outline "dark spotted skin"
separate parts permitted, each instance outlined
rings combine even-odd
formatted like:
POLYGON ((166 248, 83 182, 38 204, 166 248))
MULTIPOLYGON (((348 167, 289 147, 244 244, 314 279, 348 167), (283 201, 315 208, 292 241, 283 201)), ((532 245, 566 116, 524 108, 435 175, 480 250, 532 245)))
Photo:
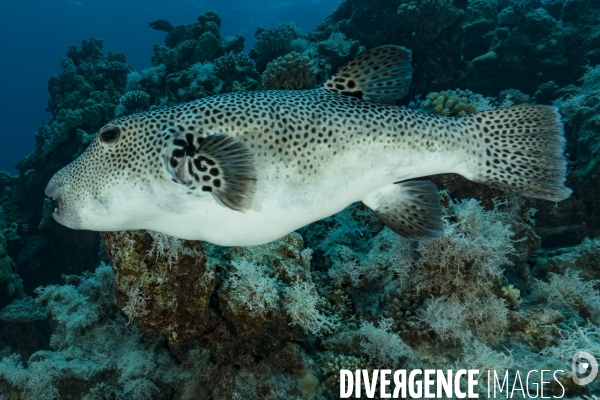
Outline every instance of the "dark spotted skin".
MULTIPOLYGON (((323 161, 328 158, 335 157, 349 148, 362 147, 367 154, 370 148, 380 150, 402 151, 406 150, 436 152, 441 148, 448 150, 457 147, 470 148, 472 140, 467 137, 462 147, 457 140, 467 128, 467 122, 459 120, 451 120, 383 104, 371 103, 336 94, 324 89, 305 91, 280 91, 246 92, 210 97, 173 108, 135 115, 115 120, 114 124, 122 126, 126 134, 136 138, 123 140, 123 151, 130 151, 130 156, 126 158, 114 158, 123 164, 117 168, 120 174, 130 174, 123 161, 136 159, 136 147, 144 155, 155 158, 154 165, 149 165, 158 179, 165 171, 155 146, 172 147, 169 159, 171 166, 176 167, 188 151, 200 145, 202 138, 210 134, 223 132, 242 138, 254 152, 258 163, 285 166, 289 173, 298 174, 305 182, 329 167, 323 161), (133 146, 130 140, 139 142, 133 146)), ((208 176, 195 165, 194 168, 202 178, 208 176)))
POLYGON ((394 104, 396 100, 405 96, 408 92, 411 80, 412 73, 411 58, 412 52, 406 48, 388 45, 372 49, 361 53, 329 79, 323 86, 329 90, 348 96, 381 103, 394 104))
MULTIPOLYGON (((553 107, 523 106, 486 112, 460 119, 447 118, 375 102, 365 101, 324 89, 301 91, 258 91, 233 93, 210 97, 175 107, 119 118, 103 129, 119 128, 120 136, 112 145, 101 142, 102 132, 79 159, 56 174, 48 186, 47 193, 60 195, 62 205, 57 220, 67 226, 105 229, 106 224, 79 223, 78 209, 86 207, 86 215, 111 216, 112 198, 115 192, 124 193, 134 189, 137 203, 157 204, 159 211, 181 213, 180 204, 190 216, 195 206, 180 194, 200 199, 204 208, 214 203, 210 192, 225 184, 221 170, 210 156, 198 157, 197 150, 208 135, 223 133, 239 138, 252 153, 257 173, 256 194, 252 209, 264 214, 266 228, 293 214, 288 225, 282 224, 281 231, 263 239, 273 240, 294 229, 333 213, 394 182, 440 173, 454 172, 471 179, 535 197, 557 200, 567 197, 570 191, 563 186, 566 164, 562 155, 564 140, 558 113, 553 107)), ((223 222, 223 238, 237 224, 238 211, 232 211, 232 219, 223 222)), ((122 225, 121 229, 159 229, 149 223, 122 225)), ((205 236, 189 234, 189 228, 182 237, 209 240, 205 236)), ((208 217, 196 224, 221 223, 208 217)), ((154 209, 148 217, 135 217, 144 221, 157 213, 154 209)), ((132 213, 144 207, 132 205, 132 213)), ((226 213, 218 218, 230 218, 226 213)))

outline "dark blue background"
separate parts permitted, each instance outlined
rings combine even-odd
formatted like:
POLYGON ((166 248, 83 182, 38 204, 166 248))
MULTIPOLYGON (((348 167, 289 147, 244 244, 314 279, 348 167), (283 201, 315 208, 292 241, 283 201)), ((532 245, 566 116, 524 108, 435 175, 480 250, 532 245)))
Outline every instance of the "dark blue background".
POLYGON ((80 46, 83 39, 93 37, 104 39, 104 50, 127 53, 128 62, 138 71, 151 66, 152 47, 154 43, 163 43, 164 33, 147 28, 149 22, 164 18, 174 24, 192 23, 204 10, 214 10, 222 17, 222 35, 233 35, 240 32, 246 37, 246 50, 252 46, 255 31, 258 26, 268 28, 280 22, 294 22, 305 34, 321 22, 335 9, 340 0, 253 0, 249 1, 217 0, 198 1, 184 0, 0 0, 0 170, 15 173, 14 166, 19 159, 31 151, 34 145, 34 134, 43 122, 51 118, 51 114, 44 112, 49 96, 47 92, 47 80, 50 76, 61 72, 60 59, 65 56, 69 46, 73 44, 80 46))

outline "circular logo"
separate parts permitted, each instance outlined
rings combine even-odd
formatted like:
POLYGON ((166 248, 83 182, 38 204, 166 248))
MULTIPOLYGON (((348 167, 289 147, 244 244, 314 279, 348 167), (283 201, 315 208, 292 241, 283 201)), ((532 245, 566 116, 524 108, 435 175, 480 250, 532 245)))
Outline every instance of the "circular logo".
POLYGON ((580 385, 586 385, 593 381, 596 377, 598 373, 598 364, 596 360, 590 353, 583 351, 578 351, 573 355, 572 362, 572 375, 574 383, 580 385))

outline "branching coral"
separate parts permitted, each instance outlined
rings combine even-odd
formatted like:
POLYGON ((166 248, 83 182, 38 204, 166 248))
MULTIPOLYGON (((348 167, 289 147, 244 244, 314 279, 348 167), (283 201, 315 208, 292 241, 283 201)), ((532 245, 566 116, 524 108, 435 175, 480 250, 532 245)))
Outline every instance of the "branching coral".
MULTIPOLYGON (((326 378, 326 383, 327 387, 326 389, 332 393, 339 394, 340 374, 340 370, 343 369, 353 371, 365 369, 372 370, 372 369, 365 358, 344 354, 337 354, 333 352, 326 352, 321 357, 321 367, 322 373, 326 378)), ((364 381, 362 384, 364 389, 364 381)))
POLYGON ((76 341, 84 329, 95 323, 100 318, 101 308, 112 304, 112 280, 113 276, 111 266, 103 265, 97 268, 96 273, 80 280, 78 287, 71 284, 61 286, 53 285, 38 288, 36 301, 38 305, 45 306, 48 313, 60 326, 53 335, 50 342, 53 347, 60 348, 76 341), (89 301, 90 295, 100 300, 94 302, 89 301))
POLYGON ((519 300, 520 296, 520 290, 516 288, 515 288, 513 284, 509 284, 508 286, 503 286, 501 290, 504 297, 509 300, 509 302, 516 306, 518 306, 520 302, 519 300))
POLYGON ((508 324, 506 303, 492 292, 499 285, 503 266, 510 265, 509 255, 515 251, 511 238, 514 232, 503 222, 508 219, 507 213, 496 210, 486 211, 474 200, 464 200, 450 205, 450 216, 443 236, 432 242, 417 245, 419 256, 414 262, 417 267, 411 279, 411 283, 417 290, 437 294, 434 298, 430 299, 420 314, 421 321, 426 322, 439 336, 442 340, 468 341, 471 335, 486 343, 495 343, 501 339, 508 324))
POLYGON ((248 55, 243 53, 237 54, 231 52, 214 60, 214 73, 220 80, 237 79, 243 74, 246 69, 255 69, 256 63, 248 55))
POLYGON ((194 54, 195 50, 198 45, 198 40, 189 39, 182 42, 177 46, 177 50, 182 58, 188 57, 192 57, 194 54))
POLYGON ((201 15, 191 24, 174 26, 172 30, 165 38, 165 46, 155 45, 152 60, 154 66, 164 65, 169 73, 177 72, 188 69, 190 65, 200 62, 209 62, 231 51, 238 53, 244 49, 244 38, 240 33, 234 37, 222 37, 220 33, 221 19, 214 11, 207 11, 201 15))
POLYGON ((255 316, 263 316, 268 312, 276 310, 279 306, 279 294, 275 279, 271 278, 265 274, 264 268, 248 261, 242 259, 242 261, 231 263, 234 269, 229 276, 228 284, 231 288, 231 292, 233 296, 233 301, 246 308, 255 316))
POLYGON ((13 386, 21 390, 21 394, 25 400, 53 400, 59 398, 59 392, 55 385, 55 381, 59 373, 47 363, 31 363, 26 370, 23 365, 20 356, 16 355, 11 356, 0 359, 0 375, 5 379, 13 386))
POLYGON ((315 83, 316 71, 311 60, 308 56, 302 56, 296 52, 292 52, 269 63, 263 75, 264 87, 268 89, 309 89, 314 87, 315 83))
POLYGON ((128 318, 128 325, 135 320, 143 317, 149 314, 150 312, 147 307, 147 302, 149 299, 149 297, 141 293, 139 287, 135 288, 131 288, 127 295, 128 296, 128 300, 125 307, 122 310, 128 318))
MULTIPOLYGON (((474 284, 486 284, 492 279, 498 279, 501 275, 503 266, 510 264, 509 255, 515 251, 511 239, 513 233, 510 227, 501 222, 502 213, 496 214, 492 211, 485 211, 481 205, 473 199, 452 203, 450 210, 452 218, 446 226, 444 235, 440 238, 428 243, 422 242, 417 246, 420 256, 416 263, 420 268, 434 267, 442 271, 446 271, 455 276, 455 280, 443 282, 447 285, 452 285, 452 281, 462 285, 463 277, 467 274, 474 284)), ((444 286, 441 291, 447 290, 451 286, 444 286)))
POLYGON ((148 254, 160 258, 166 259, 169 266, 171 268, 173 264, 179 260, 179 257, 185 250, 180 239, 158 232, 152 231, 148 231, 148 234, 152 237, 153 241, 152 246, 148 252, 148 254))
POLYGON ((318 43, 317 48, 319 55, 323 56, 328 65, 330 65, 331 70, 335 71, 342 67, 346 64, 361 51, 364 49, 357 40, 352 40, 346 37, 345 33, 339 32, 332 32, 327 39, 318 43))
POLYGON ((461 117, 480 111, 492 109, 494 107, 490 104, 491 100, 468 90, 462 90, 458 89, 455 91, 451 90, 439 92, 434 92, 427 95, 426 99, 419 104, 421 109, 424 111, 444 116, 461 117))
POLYGON ((144 111, 148 109, 150 101, 150 95, 143 91, 139 90, 135 90, 126 93, 121 97, 120 102, 125 109, 128 114, 144 111))
POLYGON ((259 71, 264 71, 268 62, 291 51, 292 49, 292 41, 299 37, 299 30, 293 24, 281 23, 269 29, 258 28, 255 34, 255 46, 250 55, 257 61, 257 66, 259 71))
POLYGON ((581 278, 581 272, 568 269, 561 275, 550 273, 547 282, 539 280, 534 283, 534 297, 547 303, 554 306, 561 306, 569 309, 578 311, 583 308, 587 308, 589 312, 597 315, 600 311, 600 292, 596 289, 600 284, 600 280, 590 280, 586 281, 581 278))
POLYGON ((220 57, 214 61, 214 72, 215 76, 224 82, 224 91, 231 91, 240 86, 244 89, 256 90, 260 87, 261 78, 257 71, 255 62, 247 54, 243 53, 236 54, 232 52, 220 57))
POLYGON ((428 324, 442 341, 451 341, 464 344, 468 343, 474 336, 487 343, 495 343, 503 338, 504 332, 508 325, 508 310, 504 300, 491 295, 472 295, 464 292, 460 300, 461 295, 448 297, 431 298, 424 304, 424 308, 420 314, 420 320, 428 324))
POLYGON ((301 282, 292 285, 286 293, 285 309, 292 320, 291 324, 301 326, 306 333, 310 333, 316 336, 321 336, 325 333, 334 331, 339 325, 339 319, 335 316, 327 317, 316 308, 325 301, 317 295, 314 284, 306 282, 301 282))
POLYGON ((466 304, 462 303, 455 299, 448 299, 444 296, 436 298, 431 298, 424 304, 424 308, 420 315, 421 321, 427 323, 436 333, 441 340, 448 341, 466 341, 473 336, 470 331, 461 328, 466 325, 466 304))
POLYGON ((6 322, 13 322, 26 323, 38 320, 44 320, 48 318, 47 313, 34 303, 34 301, 30 296, 23 299, 17 299, 0 311, 0 320, 6 322))
POLYGON ((67 397, 64 388, 68 387, 76 380, 92 383, 100 381, 108 374, 114 377, 110 385, 111 398, 116 392, 125 391, 131 399, 146 399, 145 394, 155 392, 159 384, 174 384, 178 381, 184 385, 187 380, 181 374, 181 369, 162 347, 162 339, 144 332, 134 325, 126 326, 123 319, 115 318, 116 309, 113 303, 113 275, 111 266, 102 265, 93 273, 88 273, 86 277, 69 277, 70 284, 48 287, 38 290, 40 303, 45 305, 50 316, 57 325, 57 330, 51 342, 52 350, 41 350, 31 355, 25 368, 18 356, 5 357, 0 362, 0 378, 4 378, 13 388, 17 389, 24 400, 49 400, 67 397))
POLYGON ((467 31, 482 32, 487 32, 495 26, 497 14, 498 2, 497 0, 472 0, 468 2, 466 12, 465 19, 462 25, 467 31))
POLYGON ((125 54, 109 52, 106 56, 102 53, 103 41, 98 39, 83 40, 82 49, 78 50, 76 46, 72 46, 68 52, 68 57, 62 59, 63 72, 60 76, 54 75, 49 79, 48 86, 51 98, 48 102, 49 109, 53 114, 53 118, 49 124, 42 126, 36 136, 36 149, 28 161, 42 161, 51 156, 55 159, 66 158, 68 161, 54 161, 50 164, 65 164, 70 161, 73 154, 64 154, 69 146, 61 146, 61 151, 54 154, 58 146, 70 138, 76 138, 76 129, 80 128, 89 132, 95 132, 104 124, 113 118, 115 110, 124 91, 128 75, 133 69, 125 63, 126 59, 125 54))
POLYGON ((369 358, 371 365, 396 367, 402 361, 415 357, 412 349, 402 342, 401 338, 391 331, 392 319, 382 318, 379 322, 377 328, 372 322, 363 322, 360 329, 357 334, 362 338, 360 345, 363 351, 369 358))
POLYGON ((125 62, 119 61, 113 60, 115 61, 108 61, 105 65, 105 67, 109 74, 120 77, 122 77, 126 75, 130 72, 132 71, 132 67, 126 64, 125 62))
POLYGON ((562 339, 554 346, 548 346, 541 353, 553 357, 565 363, 566 365, 571 366, 573 355, 578 351, 584 350, 594 355, 600 354, 600 327, 591 324, 581 326, 576 325, 567 329, 558 329, 562 335, 562 339))
POLYGON ((293 24, 285 23, 281 23, 270 29, 264 29, 257 32, 255 40, 255 49, 262 54, 272 54, 275 52, 286 52, 289 48, 291 40, 298 38, 299 34, 298 29, 293 24))
POLYGON ((488 384, 487 379, 487 371, 491 371, 492 375, 496 371, 502 377, 509 370, 515 366, 515 360, 511 353, 507 354, 500 352, 494 350, 484 344, 474 340, 466 346, 462 357, 453 367, 455 371, 462 368, 473 369, 478 369, 481 373, 477 376, 478 382, 476 389, 483 395, 487 395, 488 384))
MULTIPOLYGON (((348 284, 355 286, 366 286, 376 282, 380 284, 394 277, 398 277, 401 281, 407 278, 407 271, 410 265, 408 254, 411 250, 411 242, 400 237, 388 229, 384 229, 381 233, 369 241, 368 254, 355 253, 348 249, 342 252, 340 247, 319 246, 331 254, 336 253, 336 258, 333 259, 333 266, 328 270, 328 274, 335 286, 340 286, 348 284)), ((344 227, 340 226, 332 232, 325 241, 329 241, 331 236, 338 234, 340 229, 348 229, 348 226, 344 227)), ((351 219, 349 221, 357 222, 351 219)))

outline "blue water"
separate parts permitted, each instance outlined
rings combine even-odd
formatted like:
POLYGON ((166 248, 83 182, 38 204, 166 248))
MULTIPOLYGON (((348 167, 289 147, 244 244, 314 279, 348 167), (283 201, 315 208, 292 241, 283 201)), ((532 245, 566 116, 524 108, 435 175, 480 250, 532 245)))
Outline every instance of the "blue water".
POLYGON ((15 173, 14 164, 33 149, 35 132, 45 122, 50 121, 51 115, 45 111, 48 98, 47 81, 50 76, 61 72, 60 58, 65 56, 69 46, 73 44, 80 46, 83 39, 93 37, 104 39, 104 51, 125 52, 129 62, 137 71, 149 67, 153 44, 162 42, 166 33, 149 29, 148 22, 164 18, 174 24, 192 23, 198 15, 207 10, 215 10, 222 18, 221 34, 234 35, 240 31, 246 38, 246 49, 251 48, 257 26, 267 28, 282 22, 294 22, 304 32, 308 32, 325 19, 335 8, 340 0, 293 0, 287 1, 257 0, 245 2, 230 0, 195 1, 189 0, 52 0, 1 0, 0 5, 0 45, 3 60, 0 64, 0 118, 2 125, 0 132, 0 170, 15 173))

